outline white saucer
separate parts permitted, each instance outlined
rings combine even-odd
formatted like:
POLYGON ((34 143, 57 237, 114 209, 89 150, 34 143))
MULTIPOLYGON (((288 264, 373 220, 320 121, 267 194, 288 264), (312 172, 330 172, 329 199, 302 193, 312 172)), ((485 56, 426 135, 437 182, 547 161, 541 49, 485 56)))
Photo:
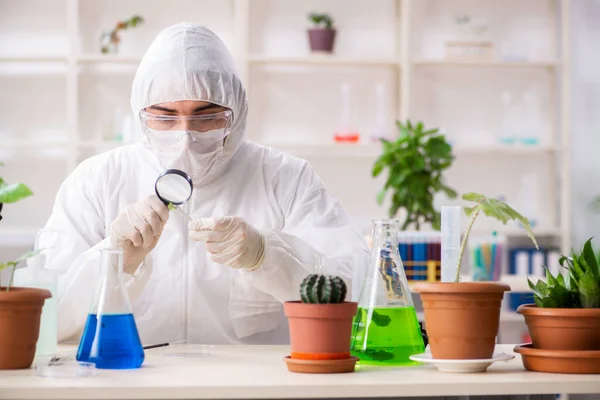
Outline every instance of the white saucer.
POLYGON ((515 356, 514 355, 505 353, 495 353, 491 359, 470 359, 460 360, 440 359, 434 360, 431 353, 423 353, 410 356, 410 359, 417 362, 430 363, 436 366, 440 371, 445 372, 465 373, 480 372, 485 372, 489 366, 495 362, 512 360, 515 356))

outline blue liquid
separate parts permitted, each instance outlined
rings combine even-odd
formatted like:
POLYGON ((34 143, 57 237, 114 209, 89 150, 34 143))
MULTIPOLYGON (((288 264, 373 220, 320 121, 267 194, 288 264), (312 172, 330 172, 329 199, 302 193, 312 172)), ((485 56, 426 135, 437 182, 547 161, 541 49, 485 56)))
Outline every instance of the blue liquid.
POLYGON ((98 317, 94 314, 89 314, 87 320, 79 346, 76 359, 82 361, 95 363, 97 369, 132 369, 139 368, 142 364, 145 357, 135 322, 132 314, 100 315, 100 327, 96 334, 98 317), (97 334, 96 341, 97 350, 93 356, 90 356, 95 335, 97 334))

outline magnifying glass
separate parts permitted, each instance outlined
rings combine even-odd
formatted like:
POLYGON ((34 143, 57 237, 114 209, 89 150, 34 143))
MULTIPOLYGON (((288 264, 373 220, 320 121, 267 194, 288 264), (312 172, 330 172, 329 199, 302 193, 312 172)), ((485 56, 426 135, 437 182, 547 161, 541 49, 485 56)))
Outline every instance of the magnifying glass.
MULTIPOLYGON (((177 169, 169 169, 160 174, 155 183, 155 192, 159 199, 172 210, 186 203, 191 198, 193 190, 193 183, 189 175, 182 171, 177 169)), ((182 210, 178 209, 190 219, 192 218, 182 210)))

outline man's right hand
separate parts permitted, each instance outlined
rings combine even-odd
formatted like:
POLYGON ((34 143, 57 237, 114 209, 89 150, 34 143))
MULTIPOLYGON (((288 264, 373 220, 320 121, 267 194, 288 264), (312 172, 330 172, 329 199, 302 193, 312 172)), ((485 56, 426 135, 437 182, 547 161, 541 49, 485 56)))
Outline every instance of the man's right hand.
POLYGON ((149 252, 154 249, 162 233, 164 226, 168 220, 169 216, 169 208, 156 196, 151 196, 137 203, 128 205, 119 215, 111 225, 111 241, 114 246, 123 249, 123 269, 125 273, 133 274, 137 269, 149 252))

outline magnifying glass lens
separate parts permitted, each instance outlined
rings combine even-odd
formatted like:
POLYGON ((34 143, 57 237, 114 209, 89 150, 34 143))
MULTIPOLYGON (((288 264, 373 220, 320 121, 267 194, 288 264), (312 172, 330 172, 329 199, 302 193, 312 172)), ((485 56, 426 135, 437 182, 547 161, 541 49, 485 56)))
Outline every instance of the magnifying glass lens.
POLYGON ((191 197, 193 189, 193 185, 190 177, 182 171, 178 170, 166 170, 157 180, 155 186, 155 191, 158 197, 166 204, 181 205, 187 202, 191 197))

